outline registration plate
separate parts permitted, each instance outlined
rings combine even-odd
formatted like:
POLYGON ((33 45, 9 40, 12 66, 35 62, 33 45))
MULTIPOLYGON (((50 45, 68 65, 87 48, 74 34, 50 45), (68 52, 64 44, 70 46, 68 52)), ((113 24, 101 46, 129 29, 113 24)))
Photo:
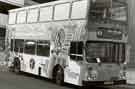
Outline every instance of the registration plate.
POLYGON ((105 85, 109 84, 113 84, 115 82, 104 82, 105 85))

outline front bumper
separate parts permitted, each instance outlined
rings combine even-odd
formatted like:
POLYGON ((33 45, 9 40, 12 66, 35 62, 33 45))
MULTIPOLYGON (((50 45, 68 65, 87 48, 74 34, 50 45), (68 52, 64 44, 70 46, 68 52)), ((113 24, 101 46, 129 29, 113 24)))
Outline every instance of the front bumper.
POLYGON ((83 81, 83 86, 97 86, 110 85, 117 85, 126 84, 127 83, 126 80, 117 80, 115 81, 83 81))

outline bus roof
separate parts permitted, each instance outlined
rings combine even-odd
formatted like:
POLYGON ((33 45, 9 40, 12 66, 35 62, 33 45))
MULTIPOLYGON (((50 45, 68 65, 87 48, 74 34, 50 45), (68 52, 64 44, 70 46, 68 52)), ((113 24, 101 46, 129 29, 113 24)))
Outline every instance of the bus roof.
POLYGON ((15 12, 27 9, 37 8, 42 7, 56 5, 54 4, 66 3, 76 1, 82 1, 80 0, 57 0, 59 1, 54 1, 50 2, 37 5, 29 6, 21 8, 9 10, 9 14, 11 12, 15 12))

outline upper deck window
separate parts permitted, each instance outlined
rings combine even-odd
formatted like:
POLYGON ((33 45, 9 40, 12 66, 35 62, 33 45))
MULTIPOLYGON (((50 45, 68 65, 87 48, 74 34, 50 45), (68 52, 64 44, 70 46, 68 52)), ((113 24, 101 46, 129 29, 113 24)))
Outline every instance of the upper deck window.
POLYGON ((55 20, 64 20, 69 18, 70 4, 71 3, 66 3, 64 4, 59 4, 55 6, 54 19, 55 20))
POLYGON ((99 20, 107 18, 111 16, 110 7, 111 9, 111 0, 91 0, 90 4, 91 2, 90 9, 90 18, 93 20, 99 20))
POLYGON ((47 6, 49 7, 41 7, 40 10, 40 16, 39 20, 42 21, 48 21, 52 20, 52 16, 53 8, 52 6, 47 6))
POLYGON ((126 4, 122 3, 123 2, 118 2, 114 0, 115 1, 111 1, 113 2, 112 5, 112 11, 111 9, 112 13, 111 19, 113 20, 122 21, 127 21, 127 8, 126 4))
POLYGON ((16 13, 15 12, 11 12, 9 15, 9 24, 15 24, 16 20, 16 13))
POLYGON ((71 17, 72 19, 76 19, 85 18, 86 17, 87 7, 87 1, 86 0, 82 0, 82 1, 73 2, 72 6, 72 10, 71 17))
POLYGON ((32 8, 34 9, 30 9, 28 12, 27 21, 28 23, 37 22, 39 13, 38 10, 38 8, 32 8))
POLYGON ((126 2, 122 2, 118 0, 91 0, 90 4, 91 2, 90 8, 89 17, 91 20, 92 21, 99 21, 110 20, 125 21, 127 20, 127 6, 126 2))
POLYGON ((17 23, 25 23, 26 21, 26 11, 19 11, 17 15, 17 23))

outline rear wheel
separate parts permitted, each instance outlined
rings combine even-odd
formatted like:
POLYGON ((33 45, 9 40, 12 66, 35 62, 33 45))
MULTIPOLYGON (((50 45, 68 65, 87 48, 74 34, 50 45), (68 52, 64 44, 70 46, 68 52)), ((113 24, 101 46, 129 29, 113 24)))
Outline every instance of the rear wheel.
POLYGON ((56 72, 55 80, 56 84, 61 85, 63 85, 64 81, 64 72, 62 68, 60 67, 59 67, 56 72))
POLYGON ((20 73, 20 68, 17 66, 15 66, 14 71, 16 73, 20 73))
POLYGON ((18 58, 15 58, 14 60, 14 64, 13 62, 14 66, 13 69, 15 73, 20 73, 20 62, 18 58))

